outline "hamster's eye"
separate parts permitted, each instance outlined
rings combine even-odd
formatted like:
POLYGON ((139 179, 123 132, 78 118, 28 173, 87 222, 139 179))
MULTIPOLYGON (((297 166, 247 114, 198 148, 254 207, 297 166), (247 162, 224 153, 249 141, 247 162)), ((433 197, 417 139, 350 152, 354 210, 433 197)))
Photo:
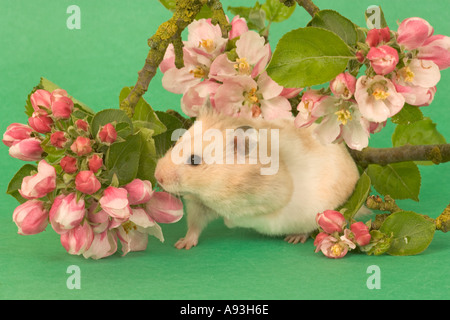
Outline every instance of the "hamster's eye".
POLYGON ((188 164, 193 165, 195 166, 200 164, 202 159, 201 158, 200 156, 193 154, 188 158, 187 163, 188 164))

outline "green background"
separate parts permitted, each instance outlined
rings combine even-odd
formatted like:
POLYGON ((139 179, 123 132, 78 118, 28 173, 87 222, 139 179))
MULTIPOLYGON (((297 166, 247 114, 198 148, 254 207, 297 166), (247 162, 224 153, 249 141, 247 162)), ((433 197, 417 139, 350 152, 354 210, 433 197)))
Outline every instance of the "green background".
MULTIPOLYGON (((20 236, 12 219, 13 210, 18 204, 15 199, 5 194, 8 182, 24 162, 9 157, 7 146, 0 146, 0 187, 2 191, 0 217, 0 299, 376 299, 436 299, 449 298, 450 278, 448 274, 450 262, 450 236, 437 231, 429 248, 420 255, 403 257, 350 254, 339 260, 326 259, 321 253, 315 254, 312 240, 300 246, 286 243, 281 239, 266 237, 246 229, 227 229, 221 221, 215 221, 204 232, 197 247, 187 251, 174 249, 173 244, 186 232, 185 218, 175 224, 162 226, 166 240, 164 244, 151 237, 146 251, 131 253, 123 257, 118 253, 106 259, 95 261, 69 255, 60 244, 59 237, 49 226, 44 233, 32 236, 20 236), (81 290, 69 290, 66 285, 69 265, 78 265, 81 271, 81 290), (381 289, 368 290, 366 284, 369 275, 366 271, 370 265, 379 265, 381 273, 381 289)), ((122 87, 134 85, 148 51, 147 40, 172 14, 155 0, 107 0, 50 1, 0 0, 0 128, 3 133, 11 122, 26 122, 24 103, 27 95, 43 75, 95 110, 118 106, 118 96, 122 87), (67 7, 76 3, 81 9, 81 30, 70 30, 66 27, 67 7)), ((316 4, 323 9, 333 9, 364 27, 364 10, 371 5, 381 5, 390 28, 397 30, 397 22, 409 17, 419 16, 429 21, 435 28, 435 34, 450 34, 449 1, 397 0, 355 1, 317 0, 316 4)), ((402 208, 437 217, 450 201, 450 178, 449 163, 436 166, 421 167, 422 185, 419 203, 409 200, 398 202, 402 208)), ((421 110, 438 124, 438 130, 450 141, 448 108, 450 79, 450 71, 443 71, 433 104, 421 110)), ((180 96, 164 91, 161 85, 161 73, 151 83, 145 98, 156 110, 179 109, 180 96)), ((270 41, 273 51, 281 35, 293 29, 305 26, 311 17, 298 6, 290 19, 271 27, 270 41)), ((389 125, 382 132, 372 137, 371 146, 389 147, 393 127, 389 125)), ((223 0, 224 6, 251 5, 254 1, 223 0)))

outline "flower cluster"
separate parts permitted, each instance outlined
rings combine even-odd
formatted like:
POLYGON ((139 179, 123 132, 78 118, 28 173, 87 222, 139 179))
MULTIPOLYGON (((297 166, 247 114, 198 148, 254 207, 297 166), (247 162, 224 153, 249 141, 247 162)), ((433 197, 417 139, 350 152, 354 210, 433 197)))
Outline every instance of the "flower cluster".
POLYGON ((329 90, 309 90, 304 93, 298 107, 298 114, 295 121, 296 127, 306 127, 317 121, 321 121, 314 132, 323 143, 330 143, 344 140, 350 148, 360 150, 368 145, 369 134, 379 132, 385 125, 387 119, 400 112, 405 103, 415 106, 427 106, 432 102, 436 89, 436 85, 440 79, 440 70, 450 67, 450 38, 442 35, 433 35, 434 30, 428 22, 420 18, 408 18, 400 24, 397 32, 392 31, 387 27, 380 29, 372 29, 368 31, 365 43, 359 45, 360 49, 356 53, 356 58, 361 66, 366 65, 366 73, 358 78, 347 72, 340 74, 330 82, 329 90))
POLYGON ((116 252, 120 241, 124 255, 131 251, 137 251, 146 249, 149 234, 163 241, 163 237, 159 223, 170 223, 178 221, 182 217, 183 209, 181 201, 164 192, 155 192, 150 181, 136 179, 121 187, 105 166, 103 162, 109 146, 120 140, 116 131, 115 123, 107 123, 99 128, 97 134, 93 134, 90 121, 93 117, 78 110, 65 90, 57 89, 51 92, 39 88, 29 97, 33 112, 27 124, 12 123, 3 135, 3 143, 9 147, 9 152, 12 157, 27 161, 38 161, 37 171, 31 171, 29 176, 25 176, 18 191, 23 201, 14 211, 13 220, 18 227, 18 233, 22 235, 32 235, 44 231, 49 223, 55 232, 60 234, 61 243, 68 253, 95 259, 106 257, 116 252))
POLYGON ((339 211, 328 210, 317 214, 316 221, 321 231, 316 237, 314 243, 316 247, 315 253, 321 251, 327 258, 341 258, 345 256, 349 250, 355 249, 357 246, 364 247, 370 243, 371 237, 368 227, 362 222, 355 222, 350 225, 350 229, 346 228, 347 222, 344 217, 339 211))
POLYGON ((191 117, 197 116, 199 109, 208 98, 212 107, 219 112, 232 116, 253 117, 259 117, 269 119, 284 117, 292 117, 291 108, 288 98, 296 96, 302 89, 286 89, 274 82, 265 71, 271 56, 271 49, 265 39, 256 32, 248 29, 245 19, 235 15, 231 22, 231 30, 227 39, 223 38, 219 25, 212 25, 211 19, 196 20, 188 26, 188 40, 183 43, 183 55, 184 67, 179 69, 175 68, 175 51, 173 45, 170 45, 160 66, 160 70, 164 73, 162 83, 164 88, 172 93, 182 94, 181 107, 184 113, 191 117))

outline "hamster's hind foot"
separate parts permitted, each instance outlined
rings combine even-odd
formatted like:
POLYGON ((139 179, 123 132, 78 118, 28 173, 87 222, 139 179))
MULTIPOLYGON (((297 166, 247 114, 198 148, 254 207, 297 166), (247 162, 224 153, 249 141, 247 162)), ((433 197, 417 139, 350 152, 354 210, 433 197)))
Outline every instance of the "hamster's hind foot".
POLYGON ((309 237, 309 234, 290 234, 292 235, 287 235, 283 240, 289 243, 296 244, 301 243, 305 243, 309 237))
POLYGON ((178 249, 184 249, 188 250, 198 244, 198 238, 186 237, 187 238, 182 238, 177 241, 174 246, 178 249))

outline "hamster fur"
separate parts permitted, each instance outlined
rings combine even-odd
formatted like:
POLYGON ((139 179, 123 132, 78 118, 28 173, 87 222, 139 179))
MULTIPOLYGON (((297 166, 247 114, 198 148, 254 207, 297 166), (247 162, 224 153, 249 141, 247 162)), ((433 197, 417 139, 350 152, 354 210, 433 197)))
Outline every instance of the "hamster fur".
POLYGON ((155 176, 160 185, 168 192, 183 196, 187 218, 188 230, 186 236, 176 243, 175 247, 188 249, 197 245, 199 236, 208 223, 215 218, 222 217, 228 227, 241 227, 252 228, 263 234, 277 236, 286 236, 288 242, 305 242, 311 232, 317 229, 315 218, 318 213, 330 209, 334 209, 345 202, 353 191, 359 175, 356 165, 343 144, 322 145, 313 135, 314 125, 308 128, 296 128, 293 123, 293 119, 278 119, 272 120, 235 118, 213 112, 205 112, 199 116, 194 124, 158 162, 155 172, 155 176), (207 163, 204 158, 199 165, 193 165, 188 161, 193 154, 199 158, 214 139, 207 140, 195 131, 201 123, 202 132, 212 129, 222 131, 224 155, 227 151, 225 138, 227 129, 236 129, 244 126, 258 130, 269 129, 269 150, 272 143, 278 143, 279 158, 278 171, 271 175, 261 175, 261 169, 268 166, 260 161, 254 164, 225 163, 207 163), (172 154, 176 148, 178 156, 181 145, 187 143, 190 151, 183 163, 174 163, 172 154), (271 142, 270 135, 271 129, 278 129, 279 139, 271 142), (200 147, 193 142, 194 138, 202 142, 200 147))

